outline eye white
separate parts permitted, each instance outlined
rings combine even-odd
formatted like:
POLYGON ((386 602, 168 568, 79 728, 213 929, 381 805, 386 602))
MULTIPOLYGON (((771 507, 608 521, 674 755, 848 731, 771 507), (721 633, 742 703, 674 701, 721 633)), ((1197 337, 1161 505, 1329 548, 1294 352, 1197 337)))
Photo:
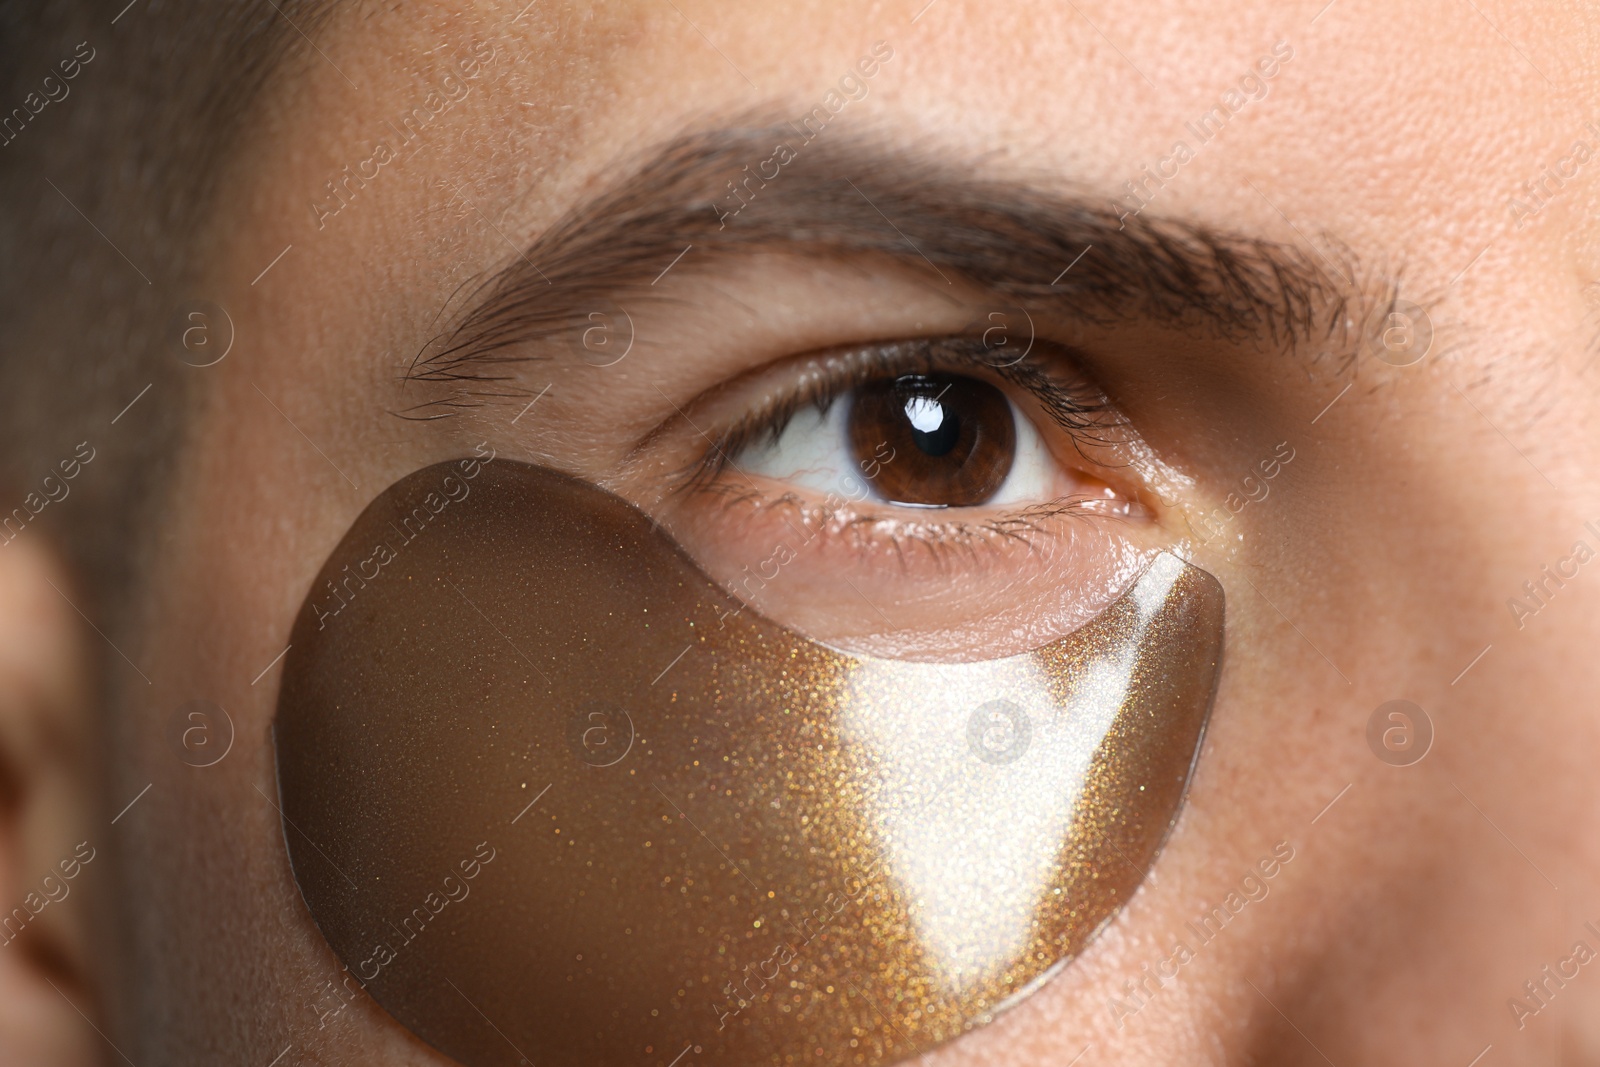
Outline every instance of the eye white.
MULTIPOLYGON (((853 458, 848 422, 852 399, 846 396, 834 402, 826 412, 812 406, 796 413, 776 439, 757 441, 732 458, 739 469, 821 494, 834 493, 847 499, 889 503, 864 472, 876 466, 871 460, 859 462, 853 458)), ((1015 429, 1015 450, 1010 472, 984 506, 1021 506, 1048 501, 1060 495, 1064 477, 1034 424, 1007 398, 1015 429)), ((909 402, 906 413, 914 427, 926 431, 936 430, 942 419, 942 409, 928 398, 916 398, 909 402)))

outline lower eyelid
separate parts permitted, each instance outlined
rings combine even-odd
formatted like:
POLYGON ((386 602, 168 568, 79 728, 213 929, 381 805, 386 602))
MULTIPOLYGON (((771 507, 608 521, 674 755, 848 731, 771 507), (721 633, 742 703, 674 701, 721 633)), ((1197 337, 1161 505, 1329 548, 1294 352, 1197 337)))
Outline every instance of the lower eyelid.
POLYGON ((1147 550, 1140 526, 1072 504, 1000 509, 915 509, 863 503, 855 506, 762 481, 754 486, 733 480, 682 499, 661 523, 714 579, 755 610, 840 647, 885 654, 909 644, 935 659, 1010 654, 1043 644, 1086 622, 1141 565, 1147 550))

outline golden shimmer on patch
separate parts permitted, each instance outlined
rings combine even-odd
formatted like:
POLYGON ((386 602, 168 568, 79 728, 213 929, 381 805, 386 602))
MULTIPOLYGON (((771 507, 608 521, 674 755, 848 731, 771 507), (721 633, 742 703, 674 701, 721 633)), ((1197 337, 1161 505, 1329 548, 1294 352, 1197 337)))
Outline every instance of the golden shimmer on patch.
POLYGON ((401 1024, 466 1067, 657 1065, 887 1064, 917 1054, 983 1023, 1036 988, 1084 946, 1139 886, 1179 811, 1210 708, 1221 654, 1223 591, 1213 577, 1165 553, 1091 623, 1037 651, 981 663, 900 662, 839 653, 735 604, 647 516, 617 497, 560 473, 505 461, 465 460, 423 468, 390 487, 361 515, 321 572, 293 630, 274 729, 288 855, 311 916, 345 967, 334 987, 347 999, 363 988, 401 1024))

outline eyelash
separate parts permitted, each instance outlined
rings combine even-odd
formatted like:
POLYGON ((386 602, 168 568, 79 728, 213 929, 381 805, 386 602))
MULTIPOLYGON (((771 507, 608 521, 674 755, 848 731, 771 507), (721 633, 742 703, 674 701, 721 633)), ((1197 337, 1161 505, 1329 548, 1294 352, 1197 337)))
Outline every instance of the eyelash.
MULTIPOLYGON (((1047 524, 1056 519, 1085 518, 1089 515, 1083 501, 1068 499, 1036 503, 1004 515, 975 520, 950 519, 889 521, 877 515, 853 513, 846 508, 831 510, 825 505, 810 503, 791 491, 774 498, 736 485, 706 491, 716 492, 725 506, 733 508, 742 504, 758 511, 787 511, 800 523, 800 530, 813 530, 813 536, 843 536, 853 538, 853 548, 861 552, 885 548, 903 563, 908 550, 914 548, 927 552, 940 565, 965 552, 968 565, 985 561, 975 553, 1009 543, 1037 553, 1037 536, 1048 532, 1047 524)), ((787 524, 791 532, 797 532, 793 524, 787 524)))
POLYGON ((956 336, 853 346, 820 353, 798 386, 761 408, 747 414, 711 437, 709 448, 671 479, 675 487, 701 491, 710 488, 731 468, 738 470, 732 458, 762 439, 775 443, 797 413, 813 408, 825 413, 848 392, 877 378, 910 373, 954 373, 987 372, 1029 393, 1085 459, 1100 465, 1086 454, 1085 447, 1112 443, 1098 434, 1121 422, 1102 395, 1082 383, 1064 383, 1055 372, 1057 363, 1070 364, 1071 354, 1060 346, 1037 339, 1024 356, 1009 364, 997 363, 996 352, 979 338, 956 336))

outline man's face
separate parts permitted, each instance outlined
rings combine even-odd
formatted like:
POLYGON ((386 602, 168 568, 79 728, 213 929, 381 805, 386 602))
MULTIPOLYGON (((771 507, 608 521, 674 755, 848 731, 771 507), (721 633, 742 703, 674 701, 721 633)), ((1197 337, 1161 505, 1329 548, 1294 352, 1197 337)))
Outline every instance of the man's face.
MULTIPOLYGON (((1118 416, 1114 451, 1098 452, 1042 412, 1045 400, 990 374, 1031 429, 1014 463, 1034 480, 976 505, 965 528, 925 510, 866 502, 854 527, 806 547, 756 606, 811 635, 877 655, 968 661, 1019 651, 1083 625, 1157 548, 1176 551, 1217 577, 1228 595, 1224 671, 1187 803, 1157 864, 1129 903, 1067 968, 1003 1016, 927 1057, 939 1063, 1470 1063, 1600 1060, 1600 978, 1540 976, 1596 947, 1593 168, 1599 171, 1593 22, 1565 8, 1441 1, 1139 5, 540 3, 339 12, 292 67, 226 171, 203 298, 227 310, 234 341, 228 355, 195 373, 202 399, 147 584, 150 620, 114 751, 113 801, 152 785, 113 830, 121 839, 122 919, 134 950, 121 994, 137 1062, 443 1063, 368 999, 332 997, 339 963, 308 914, 289 867, 271 732, 281 661, 311 581, 363 508, 398 478, 488 443, 499 458, 554 466, 649 511, 714 578, 732 586, 781 537, 772 500, 823 484, 804 478, 834 444, 824 417, 810 438, 765 445, 721 433, 779 405, 835 353, 856 346, 958 336, 1037 347, 1054 374, 1102 394, 1118 416), (219 763, 187 766, 172 747, 173 710, 197 698, 228 708, 237 735, 219 763), (1026 537, 978 536, 1066 488, 1105 505, 1033 516, 1026 537), (1174 965, 1187 925, 1231 897, 1248 899, 1223 932, 1174 965), (671 475, 705 461, 719 441, 733 452, 716 476, 739 492, 686 487, 671 475), (680 136, 694 160, 672 179, 658 156, 680 136), (982 240, 985 219, 1024 219, 1004 242, 982 240), (958 183, 987 182, 987 216, 958 183)), ((541 847, 574 797, 544 796, 532 834, 504 849, 541 847)))

